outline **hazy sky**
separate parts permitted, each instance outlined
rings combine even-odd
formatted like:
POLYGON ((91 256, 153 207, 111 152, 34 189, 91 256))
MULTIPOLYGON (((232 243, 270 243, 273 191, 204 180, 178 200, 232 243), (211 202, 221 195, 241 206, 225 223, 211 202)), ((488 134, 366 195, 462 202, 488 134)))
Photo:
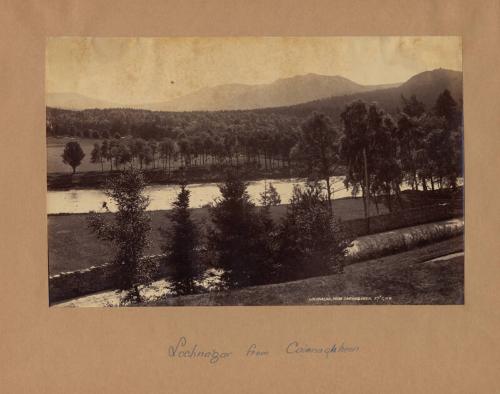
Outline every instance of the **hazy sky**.
POLYGON ((434 37, 280 37, 168 38, 102 38, 58 37, 48 38, 46 52, 46 89, 48 93, 70 92, 122 104, 152 103, 165 101, 201 88, 230 83, 260 84, 272 82, 277 79, 310 73, 343 76, 361 84, 375 84, 401 82, 420 72, 441 67, 456 70, 462 70, 462 58, 461 41, 459 37, 434 37))

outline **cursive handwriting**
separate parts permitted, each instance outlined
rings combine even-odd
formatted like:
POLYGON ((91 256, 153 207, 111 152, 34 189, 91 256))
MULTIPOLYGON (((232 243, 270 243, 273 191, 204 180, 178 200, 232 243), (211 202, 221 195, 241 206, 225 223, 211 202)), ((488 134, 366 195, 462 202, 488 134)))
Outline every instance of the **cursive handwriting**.
POLYGON ((217 363, 221 359, 229 358, 232 353, 230 352, 221 352, 214 349, 210 351, 204 351, 199 348, 197 344, 188 347, 187 343, 187 339, 184 337, 180 337, 176 345, 174 346, 169 346, 168 353, 170 357, 187 358, 205 358, 209 360, 209 363, 213 364, 217 363))
POLYGON ((314 347, 300 344, 298 341, 291 341, 287 346, 285 350, 286 354, 309 354, 307 353, 316 354, 323 354, 327 357, 332 353, 340 353, 355 352, 359 351, 359 346, 347 346, 343 343, 339 346, 335 344, 322 347, 314 347))
MULTIPOLYGON (((203 349, 195 343, 188 345, 188 340, 182 335, 175 344, 168 347, 168 355, 172 358, 195 359, 201 358, 208 360, 210 364, 215 364, 221 360, 232 357, 233 352, 221 351, 214 349, 208 351, 203 349)), ((324 346, 313 346, 294 340, 287 345, 284 349, 286 355, 305 355, 314 354, 323 355, 327 358, 334 353, 353 353, 359 351, 359 347, 355 345, 347 345, 343 342, 340 344, 335 343, 324 346)), ((241 349, 241 355, 253 358, 265 358, 270 355, 270 351, 261 349, 254 342, 245 349, 241 349)))

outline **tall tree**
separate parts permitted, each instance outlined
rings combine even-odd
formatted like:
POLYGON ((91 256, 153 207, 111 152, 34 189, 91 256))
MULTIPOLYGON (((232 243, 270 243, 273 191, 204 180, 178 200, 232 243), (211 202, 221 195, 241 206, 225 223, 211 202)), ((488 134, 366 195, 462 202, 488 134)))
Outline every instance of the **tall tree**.
POLYGON ((410 99, 406 99, 404 95, 402 95, 401 98, 403 106, 402 111, 404 113, 411 117, 419 117, 425 113, 425 107, 424 103, 418 100, 415 94, 410 97, 410 99))
POLYGON ((117 266, 118 273, 117 282, 119 290, 127 291, 123 302, 141 301, 139 286, 150 283, 156 268, 154 261, 144 256, 144 251, 149 244, 148 237, 151 229, 150 218, 146 211, 149 204, 149 198, 144 195, 145 181, 141 171, 134 169, 124 170, 118 177, 110 179, 104 194, 113 200, 117 207, 117 211, 113 216, 114 220, 110 222, 103 215, 92 212, 88 220, 89 227, 94 231, 99 239, 114 243, 116 247, 116 253, 112 262, 117 266))
POLYGON ((370 181, 370 193, 374 198, 378 213, 378 205, 377 196, 381 195, 385 196, 389 210, 393 211, 391 196, 392 191, 399 197, 400 185, 402 181, 402 170, 397 156, 398 148, 398 141, 396 135, 396 127, 392 118, 384 112, 375 106, 371 106, 369 110, 369 124, 373 133, 370 155, 371 159, 371 167, 372 178, 370 181))
POLYGON ((448 130, 457 129, 461 121, 461 114, 458 108, 457 102, 453 98, 449 90, 445 89, 438 97, 435 104, 434 109, 434 114, 438 116, 444 117, 446 120, 446 126, 448 130))
POLYGON ((94 146, 92 151, 91 152, 91 162, 95 164, 100 163, 101 165, 101 171, 103 171, 103 159, 101 147, 98 143, 94 143, 94 146))
POLYGON ((397 146, 395 139, 395 125, 391 118, 375 104, 371 104, 368 108, 363 101, 357 100, 347 106, 341 115, 344 127, 344 135, 341 145, 341 154, 344 160, 348 165, 345 181, 346 187, 352 187, 355 195, 361 188, 364 204, 365 218, 367 218, 367 226, 369 230, 369 198, 370 192, 377 193, 382 190, 386 194, 389 202, 391 189, 398 193, 401 180, 399 165, 396 158, 397 146))
POLYGON ((173 210, 166 215, 170 220, 170 227, 166 230, 162 230, 165 240, 165 244, 163 250, 166 255, 166 264, 174 269, 171 277, 175 290, 177 294, 190 294, 194 292, 194 280, 196 276, 198 233, 196 226, 190 216, 189 207, 189 200, 190 192, 183 183, 176 199, 173 204, 173 210))
POLYGON ((365 218, 369 216, 367 198, 369 191, 368 168, 368 156, 367 151, 369 147, 368 111, 364 102, 359 99, 346 106, 344 111, 340 114, 344 128, 344 136, 341 142, 341 155, 343 159, 347 164, 347 174, 344 182, 347 187, 352 187, 353 194, 357 194, 360 188, 362 190, 365 218))
POLYGON ((116 155, 116 159, 118 164, 120 164, 124 166, 128 163, 132 164, 132 155, 129 146, 125 143, 121 142, 117 145, 118 149, 116 155))
POLYGON ((160 156, 163 160, 164 164, 163 167, 165 168, 168 163, 168 171, 170 174, 171 166, 171 161, 175 154, 176 148, 174 140, 170 138, 166 138, 160 142, 159 150, 160 152, 160 156))
POLYGON ((141 138, 137 138, 132 140, 131 145, 131 153, 132 157, 137 158, 139 161, 139 166, 142 170, 142 168, 144 162, 146 146, 147 144, 145 140, 141 138))
POLYGON ((109 143, 107 139, 103 140, 100 146, 100 152, 101 160, 104 161, 104 160, 108 161, 110 160, 109 153, 109 143))
POLYGON ((265 283, 269 278, 272 268, 272 256, 268 255, 269 248, 266 244, 269 240, 269 235, 265 233, 262 221, 249 197, 246 184, 230 174, 225 182, 219 186, 222 197, 216 199, 214 206, 210 208, 210 217, 213 224, 208 233, 208 248, 216 256, 214 265, 224 270, 223 278, 228 287, 242 287, 254 284, 265 283))
POLYGON ((431 181, 431 185, 434 189, 434 176, 439 183, 441 189, 446 183, 453 187, 456 187, 458 177, 461 175, 461 170, 462 158, 461 154, 462 150, 462 142, 457 132, 449 129, 446 121, 443 117, 427 116, 423 121, 423 126, 426 131, 426 137, 424 141, 424 157, 422 171, 426 172, 431 181))
POLYGON ((148 146, 151 153, 152 158, 153 168, 157 167, 156 166, 156 154, 158 151, 158 142, 154 140, 150 140, 149 142, 148 140, 148 146))
POLYGON ((71 141, 66 144, 62 155, 63 163, 70 165, 73 171, 73 175, 76 172, 76 168, 80 165, 82 160, 86 156, 82 149, 79 143, 75 141, 71 141))
POLYGON ((333 215, 332 197, 333 192, 331 187, 330 178, 339 164, 339 153, 338 134, 332 124, 331 119, 323 114, 314 112, 302 125, 301 133, 299 139, 297 153, 297 159, 301 160, 307 167, 309 173, 312 180, 317 179, 321 179, 325 181, 328 204, 331 214, 333 215))
MULTIPOLYGON (((422 153, 425 137, 425 130, 422 126, 422 121, 426 114, 421 111, 423 105, 417 100, 404 101, 403 96, 403 111, 400 115, 397 123, 396 136, 398 141, 399 151, 398 155, 400 160, 402 169, 406 176, 407 182, 411 185, 412 189, 418 189, 418 179, 417 175, 425 174, 420 170, 422 166, 421 160, 423 159, 422 153)), ((422 184, 425 185, 425 179, 422 184)))

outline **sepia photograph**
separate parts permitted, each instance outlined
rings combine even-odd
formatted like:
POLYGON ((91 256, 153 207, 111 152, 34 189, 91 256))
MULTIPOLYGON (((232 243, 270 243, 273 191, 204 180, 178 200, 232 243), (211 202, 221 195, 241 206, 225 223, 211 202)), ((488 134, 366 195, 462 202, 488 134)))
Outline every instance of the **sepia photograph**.
POLYGON ((322 37, 47 37, 45 52, 45 76, 49 306, 54 307, 113 307, 334 305, 464 305, 464 182, 462 39, 457 36, 328 36, 322 37))

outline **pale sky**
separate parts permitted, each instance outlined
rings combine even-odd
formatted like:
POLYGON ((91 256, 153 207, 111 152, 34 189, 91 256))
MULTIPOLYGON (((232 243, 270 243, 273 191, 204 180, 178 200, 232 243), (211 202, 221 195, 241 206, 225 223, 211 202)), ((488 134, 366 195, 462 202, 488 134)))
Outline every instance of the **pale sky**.
POLYGON ((121 104, 134 104, 163 102, 202 88, 231 83, 259 84, 272 82, 278 79, 310 73, 326 75, 340 75, 361 84, 379 84, 403 82, 417 73, 441 67, 462 71, 462 50, 460 37, 427 36, 423 37, 223 37, 121 38, 52 37, 47 39, 46 56, 46 93, 69 92, 121 104))

